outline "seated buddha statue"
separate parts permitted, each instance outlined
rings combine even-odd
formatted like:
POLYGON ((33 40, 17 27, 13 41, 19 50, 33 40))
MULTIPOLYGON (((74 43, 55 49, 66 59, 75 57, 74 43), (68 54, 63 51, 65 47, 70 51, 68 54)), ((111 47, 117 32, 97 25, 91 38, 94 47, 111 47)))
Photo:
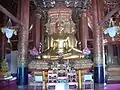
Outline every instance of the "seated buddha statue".
POLYGON ((48 59, 55 60, 60 58, 65 59, 75 59, 79 58, 79 59, 83 57, 82 52, 83 51, 81 51, 76 48, 77 46, 77 41, 75 37, 74 33, 67 33, 63 32, 65 31, 65 26, 64 21, 58 21, 56 24, 56 33, 52 34, 53 35, 48 35, 46 42, 47 46, 47 47, 46 51, 45 49, 43 55, 42 55, 43 57, 41 58, 46 59, 50 60, 48 59))

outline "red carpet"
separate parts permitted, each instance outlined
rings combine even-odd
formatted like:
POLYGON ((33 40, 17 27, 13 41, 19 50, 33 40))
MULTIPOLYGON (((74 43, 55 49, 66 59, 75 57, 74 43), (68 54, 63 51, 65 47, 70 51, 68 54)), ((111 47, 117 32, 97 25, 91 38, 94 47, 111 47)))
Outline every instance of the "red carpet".
MULTIPOLYGON (((14 81, 8 82, 3 82, 3 84, 0 83, 0 90, 34 90, 34 88, 33 87, 23 88, 25 89, 19 88, 17 87, 15 79, 14 81)), ((105 88, 103 89, 94 89, 97 90, 120 90, 120 84, 107 84, 105 88)), ((35 90, 39 90, 41 89, 37 89, 35 90)), ((91 90, 90 88, 89 90, 91 90)))

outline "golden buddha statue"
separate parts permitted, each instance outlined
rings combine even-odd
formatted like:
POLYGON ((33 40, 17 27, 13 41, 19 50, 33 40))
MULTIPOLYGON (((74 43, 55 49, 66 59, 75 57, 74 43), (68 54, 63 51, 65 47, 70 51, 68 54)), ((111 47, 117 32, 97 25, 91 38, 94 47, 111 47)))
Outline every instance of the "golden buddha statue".
POLYGON ((43 46, 42 44, 43 48, 41 53, 41 46, 39 50, 40 53, 36 58, 40 59, 42 61, 32 60, 34 61, 30 63, 30 68, 37 69, 43 69, 50 68, 45 66, 45 65, 49 66, 54 67, 56 68, 56 64, 59 65, 67 63, 68 66, 69 64, 76 69, 83 69, 84 71, 88 71, 85 69, 87 69, 92 65, 90 60, 83 59, 81 60, 79 59, 84 58, 84 55, 83 55, 81 50, 77 49, 77 41, 75 35, 76 31, 75 24, 72 19, 72 10, 69 8, 58 5, 57 7, 53 8, 51 8, 48 12, 48 22, 44 25, 46 26, 44 40, 44 44, 43 46), (48 62, 48 60, 52 60, 54 62, 48 62), (71 60, 75 60, 76 61, 71 61, 71 60), (34 67, 37 66, 39 67, 34 67))
POLYGON ((81 50, 77 49, 77 41, 75 35, 76 31, 75 27, 75 23, 73 21, 71 15, 72 17, 72 10, 60 4, 59 4, 54 8, 50 9, 48 12, 48 22, 45 24, 46 28, 45 40, 44 45, 44 49, 41 55, 43 57, 38 57, 41 59, 46 60, 50 60, 67 59, 78 59, 83 58, 84 55, 83 55, 81 50))
POLYGON ((76 48, 77 46, 77 41, 75 37, 74 32, 68 33, 65 32, 65 26, 66 28, 65 24, 66 25, 64 21, 58 20, 60 21, 56 22, 56 33, 55 33, 48 35, 46 42, 47 46, 47 48, 48 49, 44 50, 43 59, 48 59, 55 60, 60 58, 63 59, 78 59, 83 58, 82 51, 81 51, 76 48))

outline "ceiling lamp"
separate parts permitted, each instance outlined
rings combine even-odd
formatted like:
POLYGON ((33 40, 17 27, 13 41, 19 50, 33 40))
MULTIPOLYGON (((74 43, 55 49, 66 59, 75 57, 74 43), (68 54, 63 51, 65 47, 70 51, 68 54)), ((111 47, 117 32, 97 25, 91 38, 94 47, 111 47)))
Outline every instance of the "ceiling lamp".
POLYGON ((8 41, 6 42, 10 43, 10 38, 14 35, 12 34, 17 35, 17 31, 13 28, 12 24, 11 19, 9 19, 6 25, 2 28, 1 27, 2 33, 6 33, 5 34, 8 39, 8 41))
POLYGON ((116 35, 118 31, 119 29, 120 31, 120 26, 116 26, 115 24, 115 20, 114 22, 112 17, 111 19, 110 17, 109 26, 106 30, 105 28, 104 34, 109 34, 110 38, 111 36, 113 41, 114 39, 114 38, 116 35))

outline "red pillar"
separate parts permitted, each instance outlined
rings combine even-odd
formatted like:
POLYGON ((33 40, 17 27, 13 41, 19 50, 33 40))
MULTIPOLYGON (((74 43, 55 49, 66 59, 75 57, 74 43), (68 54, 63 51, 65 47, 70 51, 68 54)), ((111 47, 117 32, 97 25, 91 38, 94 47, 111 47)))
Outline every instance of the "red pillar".
POLYGON ((88 10, 84 9, 81 14, 80 20, 81 24, 80 22, 81 33, 82 45, 82 49, 87 48, 87 44, 88 34, 88 22, 87 15, 87 11, 88 10))
POLYGON ((6 35, 2 34, 2 42, 1 46, 2 44, 1 49, 1 55, 2 57, 1 58, 2 60, 5 59, 5 40, 6 42, 5 36, 6 35))
MULTIPOLYGON (((5 34, 2 33, 2 40, 1 44, 2 42, 1 46, 2 44, 1 48, 2 52, 1 51, 2 57, 0 58, 5 59, 5 53, 6 51, 5 50, 6 46, 5 48, 6 44, 6 38, 5 34)), ((8 20, 8 17, 7 16, 3 16, 3 23, 5 26, 8 20)))

